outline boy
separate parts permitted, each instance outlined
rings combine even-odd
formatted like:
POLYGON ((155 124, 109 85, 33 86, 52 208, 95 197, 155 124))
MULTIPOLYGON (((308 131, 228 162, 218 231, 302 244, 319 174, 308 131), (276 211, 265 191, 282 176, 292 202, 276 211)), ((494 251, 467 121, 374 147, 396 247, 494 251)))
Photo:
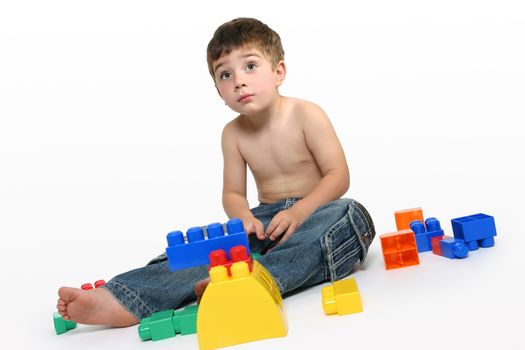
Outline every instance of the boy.
MULTIPOLYGON (((208 46, 207 53, 208 67, 218 92, 227 105, 239 115, 225 126, 222 136, 222 146, 224 162, 223 183, 223 205, 227 216, 242 218, 252 251, 264 254, 258 260, 273 276, 282 294, 328 281, 335 281, 348 275, 357 259, 363 262, 375 234, 373 223, 365 208, 355 200, 339 199, 349 188, 349 173, 343 150, 332 126, 324 112, 317 106, 307 101, 281 96, 278 89, 287 75, 283 49, 278 34, 257 19, 239 18, 223 24, 217 29, 208 46), (246 165, 252 172, 257 186, 260 205, 250 210, 246 197, 246 165)), ((133 325, 154 312, 176 308, 200 298, 207 284, 207 266, 202 266, 174 272, 169 271, 164 254, 143 267, 116 276, 103 287, 87 291, 65 287, 59 290, 58 310, 63 317, 83 324, 102 324, 120 327, 133 325)))

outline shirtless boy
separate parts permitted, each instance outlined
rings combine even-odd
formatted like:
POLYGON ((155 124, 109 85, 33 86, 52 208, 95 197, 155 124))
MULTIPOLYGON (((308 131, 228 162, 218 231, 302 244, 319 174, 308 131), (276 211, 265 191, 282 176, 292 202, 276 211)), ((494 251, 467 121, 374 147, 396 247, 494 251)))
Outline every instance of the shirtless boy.
MULTIPOLYGON (((349 189, 349 172, 342 147, 328 118, 321 108, 310 102, 280 95, 279 88, 287 75, 284 54, 279 35, 258 19, 238 18, 219 26, 209 44, 207 52, 208 67, 219 95, 238 116, 225 126, 222 135, 222 148, 224 161, 223 178, 223 206, 228 217, 240 217, 250 240, 251 251, 263 254, 258 261, 273 275, 282 294, 325 282, 338 280, 348 275, 357 261, 363 263, 375 233, 373 223, 365 208, 354 199, 340 199, 349 189), (246 166, 251 170, 257 185, 259 205, 251 210, 246 197, 246 166)), ((168 269, 165 255, 161 255, 145 266, 116 276, 103 287, 86 291, 75 288, 63 287, 59 289, 58 311, 65 319, 87 324, 101 324, 120 327, 133 325, 157 311, 177 308, 194 301, 203 293, 207 283, 207 267, 203 266, 174 272, 168 269)))

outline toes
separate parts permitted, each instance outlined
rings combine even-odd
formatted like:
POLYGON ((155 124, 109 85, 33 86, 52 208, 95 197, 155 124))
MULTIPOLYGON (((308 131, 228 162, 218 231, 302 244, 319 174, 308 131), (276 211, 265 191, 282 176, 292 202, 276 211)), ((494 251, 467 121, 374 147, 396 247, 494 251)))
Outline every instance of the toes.
POLYGON ((65 287, 61 287, 58 291, 59 296, 66 304, 72 301, 79 295, 81 290, 77 288, 65 287))

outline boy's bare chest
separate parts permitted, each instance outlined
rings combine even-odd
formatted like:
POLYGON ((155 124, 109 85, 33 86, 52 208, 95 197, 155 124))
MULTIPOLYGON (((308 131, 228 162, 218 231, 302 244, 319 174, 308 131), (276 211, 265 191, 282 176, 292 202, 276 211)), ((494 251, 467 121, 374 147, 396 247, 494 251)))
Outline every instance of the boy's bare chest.
POLYGON ((271 178, 280 175, 292 175, 307 164, 312 164, 314 161, 313 157, 307 146, 302 129, 283 126, 283 127, 249 135, 243 135, 238 144, 240 151, 254 175, 259 178, 271 178))

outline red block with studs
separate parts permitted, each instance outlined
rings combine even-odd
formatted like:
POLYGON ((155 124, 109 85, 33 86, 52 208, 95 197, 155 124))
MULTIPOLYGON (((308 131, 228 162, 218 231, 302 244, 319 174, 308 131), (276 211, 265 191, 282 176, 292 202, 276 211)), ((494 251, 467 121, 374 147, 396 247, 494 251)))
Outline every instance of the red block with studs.
POLYGON ((231 276, 230 268, 233 263, 242 261, 247 262, 249 267, 250 271, 252 271, 253 261, 248 254, 245 246, 239 245, 240 246, 235 246, 230 249, 230 258, 229 260, 225 251, 221 249, 212 251, 209 255, 209 259, 210 263, 209 270, 213 267, 221 265, 227 267, 228 275, 231 276))

